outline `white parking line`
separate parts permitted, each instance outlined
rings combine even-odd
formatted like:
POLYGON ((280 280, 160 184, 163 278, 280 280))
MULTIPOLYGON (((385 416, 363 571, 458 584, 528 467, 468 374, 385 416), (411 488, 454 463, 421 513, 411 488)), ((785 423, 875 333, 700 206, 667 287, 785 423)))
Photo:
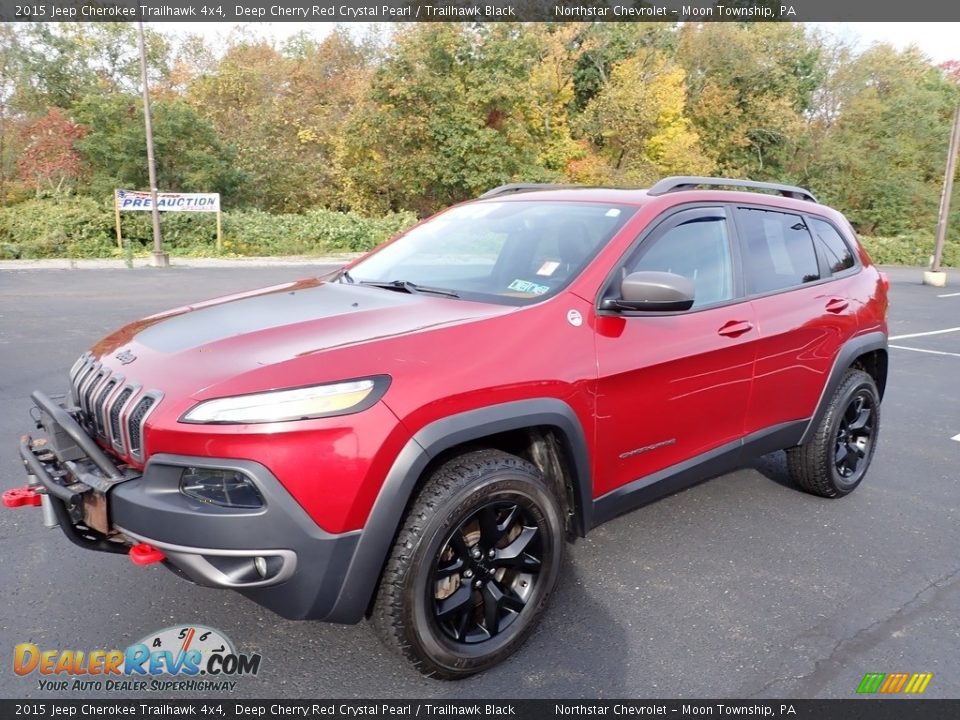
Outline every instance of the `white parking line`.
POLYGON ((952 440, 960 442, 960 434, 958 434, 954 436, 950 439, 952 440))
POLYGON ((939 298, 943 298, 960 296, 960 292, 955 292, 953 293, 940 294, 936 296, 939 298))
POLYGON ((889 337, 889 340, 897 340, 918 337, 936 335, 960 331, 960 327, 954 327, 952 328, 923 332, 899 335, 889 337))
POLYGON ((960 353, 956 353, 933 350, 896 345, 888 345, 892 348, 924 353, 947 356, 960 357, 960 353))

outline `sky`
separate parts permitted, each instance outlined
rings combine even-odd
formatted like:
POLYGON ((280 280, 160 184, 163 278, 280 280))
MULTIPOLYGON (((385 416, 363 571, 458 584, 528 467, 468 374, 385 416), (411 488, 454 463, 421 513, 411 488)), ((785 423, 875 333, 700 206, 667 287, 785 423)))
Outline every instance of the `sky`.
MULTIPOLYGON (((876 42, 888 42, 900 49, 914 43, 937 64, 954 58, 960 61, 960 49, 956 40, 960 35, 960 23, 884 23, 854 22, 850 23, 810 23, 857 44, 862 50, 876 42)), ((239 26, 232 23, 159 23, 149 23, 155 29, 174 35, 190 32, 199 33, 214 42, 227 36, 236 30, 246 28, 256 35, 264 36, 281 41, 298 32, 303 31, 321 37, 329 32, 336 24, 319 22, 311 23, 277 22, 246 23, 239 26)), ((358 22, 355 26, 366 24, 358 22)))
POLYGON ((960 47, 958 47, 957 38, 960 31, 960 23, 934 23, 930 22, 902 23, 856 22, 858 23, 818 23, 814 24, 844 38, 851 39, 864 49, 874 42, 887 42, 900 49, 912 44, 917 46, 935 62, 940 63, 953 59, 960 60, 960 47))

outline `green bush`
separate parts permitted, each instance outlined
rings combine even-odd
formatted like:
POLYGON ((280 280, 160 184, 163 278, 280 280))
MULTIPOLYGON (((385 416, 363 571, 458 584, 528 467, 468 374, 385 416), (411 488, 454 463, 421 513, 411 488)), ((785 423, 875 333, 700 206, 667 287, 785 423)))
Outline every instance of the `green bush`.
POLYGON ((7 259, 15 258, 30 259, 56 257, 108 257, 119 254, 116 243, 112 211, 105 211, 99 203, 89 198, 78 197, 56 201, 52 200, 33 200, 0 209, 0 258, 7 259))
MULTIPOLYGON (((223 213, 223 255, 317 255, 335 252, 366 251, 416 222, 415 214, 408 212, 394 213, 381 218, 369 218, 355 214, 316 209, 300 214, 272 214, 258 210, 228 210, 223 213)), ((87 197, 69 197, 58 199, 34 199, 0 209, 0 259, 73 258, 110 258, 124 255, 116 243, 113 206, 87 197)), ((215 216, 211 213, 168 213, 160 215, 165 248, 174 255, 217 256, 215 216)), ((894 237, 860 237, 875 263, 926 266, 933 251, 933 236, 921 233, 894 237)), ((134 254, 144 254, 152 248, 152 229, 150 212, 123 213, 122 223, 124 238, 129 241, 134 254)), ((960 241, 948 238, 943 255, 943 265, 960 268, 960 241)))
MULTIPOLYGON (((894 237, 878 237, 860 236, 861 241, 875 263, 893 265, 928 266, 933 253, 934 236, 926 234, 914 234, 894 237)), ((952 268, 960 267, 960 241, 948 238, 943 251, 942 264, 952 268)))
POLYGON ((301 214, 273 214, 258 210, 236 211, 224 214, 223 227, 224 251, 248 255, 282 255, 315 254, 331 251, 366 251, 417 222, 413 213, 398 213, 379 218, 368 218, 353 214, 317 209, 301 214))
MULTIPOLYGON (((275 215, 255 210, 230 210, 223 213, 223 255, 307 255, 368 250, 416 222, 416 217, 410 212, 395 213, 381 218, 367 218, 351 213, 341 213, 325 210, 312 210, 302 214, 275 215)), ((113 206, 83 197, 31 200, 0 209, 0 259, 28 259, 58 257, 79 258, 109 258, 123 255, 116 242, 113 206)), ((215 215, 211 213, 168 213, 161 213, 161 226, 165 248, 174 255, 217 256, 215 215)), ((152 224, 150 212, 123 213, 122 220, 123 236, 130 244, 134 254, 144 254, 152 248, 152 224)))

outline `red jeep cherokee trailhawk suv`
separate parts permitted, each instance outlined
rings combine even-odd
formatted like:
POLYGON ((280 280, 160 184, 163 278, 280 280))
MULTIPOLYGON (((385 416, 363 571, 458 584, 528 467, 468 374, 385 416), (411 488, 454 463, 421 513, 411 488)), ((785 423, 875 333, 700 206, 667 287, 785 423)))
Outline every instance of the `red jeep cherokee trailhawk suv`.
POLYGON ((129 554, 136 563, 159 561, 198 584, 234 589, 285 617, 353 623, 369 615, 383 640, 428 673, 452 679, 488 668, 517 648, 541 615, 558 578, 564 542, 625 511, 783 448, 797 484, 824 497, 842 497, 860 484, 875 451, 887 365, 887 280, 871 263, 846 220, 801 188, 718 178, 667 178, 646 191, 509 185, 447 210, 333 274, 173 309, 132 324, 94 345, 71 369, 71 395, 58 401, 33 393, 45 439, 22 438, 20 450, 31 484, 6 494, 7 504, 43 504, 46 520, 84 548, 129 554), (708 188, 757 188, 774 194, 708 188))

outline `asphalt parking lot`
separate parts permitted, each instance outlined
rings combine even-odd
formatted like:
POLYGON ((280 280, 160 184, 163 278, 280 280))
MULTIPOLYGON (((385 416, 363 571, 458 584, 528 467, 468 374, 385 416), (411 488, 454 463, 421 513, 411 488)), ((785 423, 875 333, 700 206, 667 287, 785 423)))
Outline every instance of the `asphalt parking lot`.
MULTIPOLYGON (((82 551, 40 524, 39 510, 0 511, 0 698, 65 697, 37 690, 37 675, 23 678, 12 673, 13 645, 30 641, 42 647, 79 650, 123 648, 152 631, 186 622, 219 628, 243 651, 263 654, 260 675, 239 681, 235 697, 435 698, 851 697, 865 672, 933 672, 925 697, 960 697, 960 312, 960 274, 953 272, 946 290, 919 285, 920 269, 891 268, 891 373, 882 410, 880 445, 869 475, 857 492, 837 502, 805 495, 789 483, 781 454, 770 455, 754 467, 716 479, 612 521, 569 548, 563 580, 540 629, 510 661, 483 675, 456 684, 425 679, 383 648, 366 625, 346 626, 284 621, 234 593, 191 586, 159 566, 139 569, 122 557, 82 551)), ((30 391, 63 392, 70 364, 97 338, 127 321, 187 302, 318 273, 320 266, 260 268, 0 271, 0 487, 24 482, 15 444, 29 430, 30 391)))

